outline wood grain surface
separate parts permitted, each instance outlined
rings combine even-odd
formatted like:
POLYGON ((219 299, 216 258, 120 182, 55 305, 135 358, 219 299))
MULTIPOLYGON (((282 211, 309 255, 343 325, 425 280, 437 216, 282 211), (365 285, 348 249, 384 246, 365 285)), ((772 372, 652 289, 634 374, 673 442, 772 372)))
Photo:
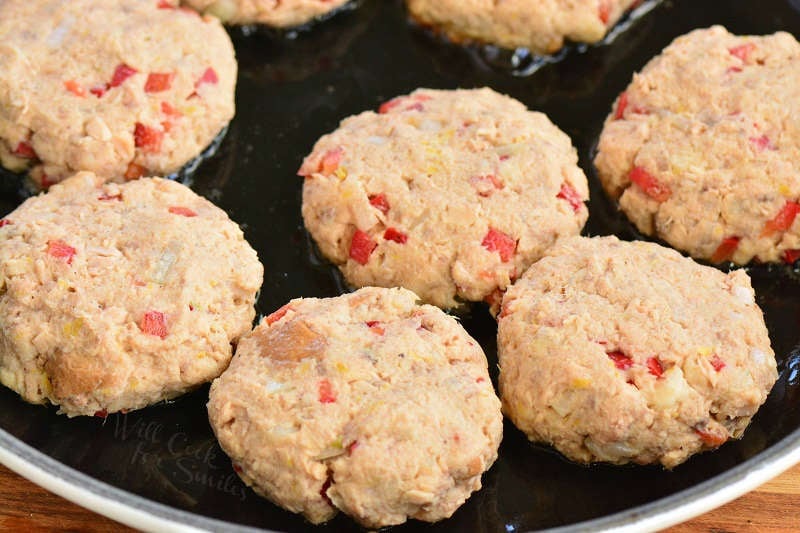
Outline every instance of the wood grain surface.
MULTIPOLYGON (((772 532, 800 531, 800 464, 758 489, 722 507, 669 530, 676 533, 697 532, 725 533, 772 532)), ((71 503, 37 486, 0 465, 0 530, 32 532, 47 531, 121 532, 134 531, 115 522, 71 503)))

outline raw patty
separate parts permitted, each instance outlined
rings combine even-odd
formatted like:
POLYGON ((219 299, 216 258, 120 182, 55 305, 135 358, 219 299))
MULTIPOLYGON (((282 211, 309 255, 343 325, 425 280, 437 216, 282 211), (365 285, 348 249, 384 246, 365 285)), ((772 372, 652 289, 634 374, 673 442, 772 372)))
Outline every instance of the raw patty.
POLYGON ((441 307, 456 307, 460 300, 475 301, 495 297, 561 236, 578 235, 587 218, 588 186, 570 139, 540 113, 528 111, 522 103, 488 89, 447 91, 421 89, 383 104, 379 113, 366 112, 343 121, 338 130, 320 139, 298 173, 306 178, 303 190, 303 215, 305 224, 324 255, 338 266, 352 286, 401 286, 413 290, 425 301, 441 307))
POLYGON ((405 522, 409 517, 431 522, 449 517, 481 484, 480 477, 495 461, 502 433, 500 405, 488 376, 486 359, 480 347, 453 318, 434 307, 417 305, 417 296, 407 290, 369 287, 334 299, 296 299, 263 320, 253 332, 242 339, 229 369, 212 384, 208 406, 211 425, 242 479, 257 492, 288 510, 304 514, 312 523, 325 522, 340 510, 371 529, 405 522))
POLYGON ((231 42, 220 22, 157 0, 122 0, 111 2, 92 0, 7 0, 0 3, 0 163, 16 172, 32 167, 31 178, 45 187, 81 169, 118 181, 147 175, 172 173, 203 151, 232 118, 237 67, 231 42))
POLYGON ((800 224, 794 221, 800 208, 800 87, 800 45, 788 32, 760 37, 736 37, 717 25, 711 29, 698 30, 677 39, 646 66, 617 101, 601 135, 595 163, 604 187, 643 234, 654 235, 697 258, 718 262, 731 260, 742 265, 754 259, 769 262, 784 260, 793 263, 800 253, 800 224))
POLYGON ((551 444, 569 458, 578 462, 659 463, 670 469, 703 449, 715 448, 730 438, 739 438, 777 379, 776 364, 765 325, 747 274, 739 269, 728 274, 700 265, 670 249, 646 242, 621 242, 614 237, 578 238, 563 240, 509 289, 503 300, 498 337, 501 394, 505 413, 531 440, 551 444))
POLYGON ((352 0, 184 0, 183 3, 205 14, 212 15, 219 18, 222 22, 230 24, 262 24, 280 28, 288 28, 301 25, 323 16, 341 7, 352 0))
POLYGON ((422 24, 439 29, 451 39, 457 41, 478 41, 510 48, 525 47, 538 54, 554 53, 563 47, 565 38, 572 41, 593 43, 601 40, 607 32, 629 8, 639 0, 506 0, 500 2, 493 0, 406 0, 406 4, 412 17, 422 24))
POLYGON ((100 414, 139 408, 178 395, 218 376, 228 365, 232 352, 231 343, 251 328, 256 290, 261 286, 263 268, 238 227, 224 212, 179 183, 149 177, 121 185, 104 185, 102 178, 85 171, 51 188, 49 193, 29 199, 0 222, 0 381, 31 403, 54 403, 68 416, 100 414))

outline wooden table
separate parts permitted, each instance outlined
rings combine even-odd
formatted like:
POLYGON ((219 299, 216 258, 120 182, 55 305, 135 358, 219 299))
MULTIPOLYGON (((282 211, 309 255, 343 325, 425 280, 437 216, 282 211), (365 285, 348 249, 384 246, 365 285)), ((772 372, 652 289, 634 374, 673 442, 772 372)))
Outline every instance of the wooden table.
MULTIPOLYGON (((669 530, 676 533, 695 532, 771 532, 800 530, 800 464, 754 491, 720 508, 669 530)), ((67 530, 86 532, 109 532, 132 531, 115 522, 71 503, 42 489, 0 465, 0 530, 34 532, 40 531, 67 530)))

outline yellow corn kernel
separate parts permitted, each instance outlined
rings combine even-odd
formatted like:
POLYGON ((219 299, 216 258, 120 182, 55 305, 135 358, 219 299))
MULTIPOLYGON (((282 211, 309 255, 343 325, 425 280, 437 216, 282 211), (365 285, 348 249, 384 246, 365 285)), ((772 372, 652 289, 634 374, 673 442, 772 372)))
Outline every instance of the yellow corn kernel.
POLYGON ((713 347, 705 346, 697 348, 697 353, 703 357, 709 357, 713 352, 713 347))
POLYGON ((591 384, 591 379, 584 377, 574 378, 571 384, 572 388, 577 389, 584 389, 589 388, 591 384))
POLYGON ((62 329, 64 334, 68 337, 73 337, 77 335, 81 330, 83 326, 84 322, 82 318, 78 318, 74 320, 65 324, 62 329))

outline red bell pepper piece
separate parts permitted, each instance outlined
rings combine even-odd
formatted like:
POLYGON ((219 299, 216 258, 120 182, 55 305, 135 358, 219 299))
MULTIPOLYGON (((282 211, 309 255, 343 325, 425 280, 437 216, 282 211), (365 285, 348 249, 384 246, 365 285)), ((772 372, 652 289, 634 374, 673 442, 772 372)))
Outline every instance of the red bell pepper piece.
POLYGON ((574 212, 578 213, 583 205, 583 200, 577 190, 567 183, 563 183, 559 192, 556 198, 562 199, 568 202, 572 208, 574 212))
POLYGON ((408 235, 392 227, 388 227, 384 233, 383 238, 400 244, 405 244, 408 239, 408 235))
POLYGON ((729 53, 734 56, 740 59, 741 61, 746 62, 750 54, 755 50, 756 46, 754 43, 747 43, 740 45, 736 46, 729 49, 729 53))
POLYGON ((727 441, 727 436, 715 434, 698 428, 693 428, 694 432, 700 437, 704 444, 711 447, 717 447, 723 444, 727 441))
POLYGON ((793 265, 800 257, 800 249, 786 249, 783 254, 783 261, 789 265, 793 265))
POLYGON ((161 92, 170 89, 175 75, 174 73, 150 73, 144 86, 145 92, 150 93, 161 92))
POLYGON ((496 251, 499 253, 502 262, 507 262, 511 260, 515 252, 517 243, 515 239, 503 232, 491 227, 481 243, 484 248, 491 252, 496 251))
POLYGON ((196 217, 197 213, 191 209, 183 206, 171 206, 167 209, 170 213, 186 217, 196 217))
POLYGON ((283 318, 290 309, 289 304, 286 304, 275 311, 266 317, 265 319, 268 325, 271 325, 283 318))
POLYGON ((25 141, 20 141, 17 146, 13 152, 13 154, 19 157, 30 159, 35 159, 38 157, 36 153, 32 147, 29 143, 25 141))
POLYGON ((733 236, 723 239, 723 240, 714 253, 711 258, 711 263, 721 263, 730 260, 736 251, 741 240, 740 237, 733 236))
POLYGON ((618 100, 615 115, 615 120, 619 120, 624 118, 624 113, 627 107, 628 103, 628 97, 627 92, 623 92, 619 97, 618 100))
POLYGON ((375 195, 369 195, 368 198, 371 205, 386 215, 390 209, 390 205, 385 195, 383 193, 375 195))
POLYGON ((323 379, 319 381, 318 388, 318 396, 319 402, 324 404, 336 402, 336 395, 329 380, 327 378, 323 378, 323 379))
POLYGON ((340 146, 325 153, 320 162, 320 173, 327 176, 335 172, 338 168, 341 161, 344 151, 340 146))
POLYGON ((47 242, 47 254, 55 258, 61 259, 68 264, 72 264, 73 259, 76 254, 76 249, 61 240, 51 240, 47 242))
POLYGON ((613 351, 607 353, 608 357, 613 361, 616 367, 621 370, 625 370, 633 366, 633 359, 619 351, 613 351))
POLYGON ((666 185, 661 183, 653 176, 642 167, 633 167, 630 172, 629 176, 630 180, 643 190, 646 195, 661 203, 667 201, 671 195, 671 189, 666 185))
POLYGON ((164 132, 160 130, 147 126, 138 122, 135 124, 134 135, 135 146, 146 152, 159 152, 163 138, 164 132))
POLYGON ((649 357, 646 362, 646 365, 650 373, 657 378, 662 378, 664 370, 662 365, 658 358, 654 357, 649 357))
POLYGON ((353 236, 349 252, 349 256, 358 263, 362 265, 366 265, 372 253, 377 246, 377 243, 365 232, 357 228, 353 236))
POLYGON ((163 339, 168 335, 168 330, 166 324, 166 317, 164 313, 157 311, 147 311, 143 317, 140 326, 141 331, 149 335, 157 336, 163 339))
POLYGON ((113 88, 119 86, 130 77, 134 75, 139 72, 137 70, 125 64, 119 64, 116 68, 111 80, 111 81, 108 85, 109 88, 113 88))
POLYGON ((195 84, 195 88, 197 88, 204 84, 217 84, 219 80, 218 76, 216 72, 212 67, 208 67, 197 81, 195 84))
POLYGON ((64 83, 65 89, 77 96, 82 97, 86 96, 86 90, 79 83, 74 80, 66 80, 64 83))
POLYGON ((780 212, 772 219, 766 223, 760 237, 767 237, 779 232, 785 232, 791 227, 800 210, 800 203, 792 201, 786 201, 780 212))

